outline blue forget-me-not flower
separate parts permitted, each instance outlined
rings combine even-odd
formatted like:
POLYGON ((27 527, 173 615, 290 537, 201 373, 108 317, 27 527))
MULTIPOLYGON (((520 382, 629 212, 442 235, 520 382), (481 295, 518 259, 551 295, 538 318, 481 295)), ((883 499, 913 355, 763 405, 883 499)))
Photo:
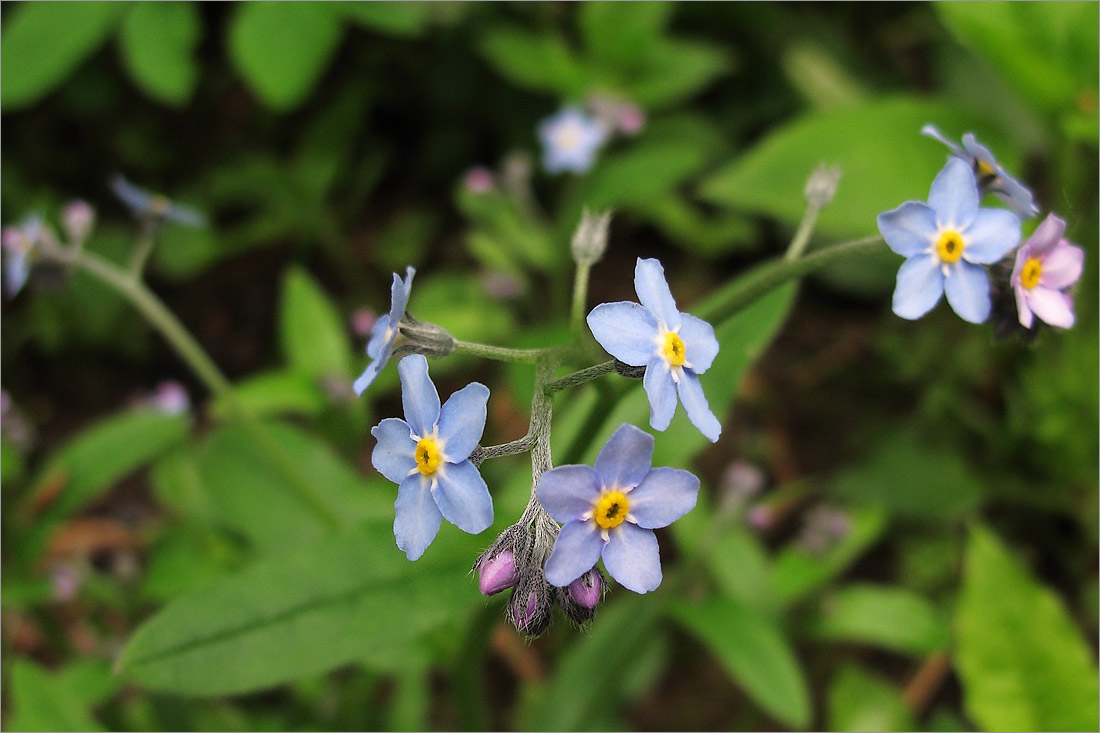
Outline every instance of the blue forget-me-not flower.
POLYGON ((39 215, 28 216, 19 226, 5 227, 0 236, 0 245, 3 249, 4 281, 9 297, 13 297, 22 289, 29 277, 31 266, 37 254, 36 249, 44 230, 45 224, 39 215))
POLYGON ((545 568, 546 579, 552 585, 566 587, 592 569, 601 557, 609 574, 625 587, 639 594, 657 589, 662 579, 658 542, 652 530, 667 526, 695 507, 700 483, 698 478, 684 470, 663 467, 651 468, 654 440, 652 436, 629 424, 622 424, 601 450, 593 467, 585 465, 564 465, 542 473, 537 489, 538 499, 552 518, 563 524, 545 568))
POLYGON ((409 560, 417 560, 434 539, 444 518, 471 535, 482 532, 493 523, 493 508, 487 485, 469 458, 479 443, 486 423, 489 388, 475 382, 454 393, 441 407, 438 393, 428 374, 427 360, 422 354, 404 357, 398 364, 405 420, 389 417, 370 430, 378 442, 372 454, 372 464, 383 476, 399 485, 395 508, 394 532, 398 548, 405 552, 409 560))
POLYGON ((391 289, 391 307, 389 313, 382 316, 374 323, 366 348, 366 353, 372 360, 352 385, 356 395, 361 395, 373 382, 392 354, 394 342, 397 337, 399 324, 405 313, 410 294, 415 269, 411 266, 407 268, 406 278, 402 280, 398 274, 394 273, 391 289))
POLYGON ((973 133, 963 134, 962 146, 946 137, 933 125, 929 124, 922 127, 921 134, 939 141, 948 147, 953 155, 966 162, 971 166, 982 193, 992 192, 1000 198, 1022 218, 1027 219, 1036 216, 1039 212, 1030 191, 1018 181, 1007 173, 987 148, 979 143, 973 133))
POLYGON ((611 356, 628 365, 645 368, 643 383, 651 407, 650 424, 654 429, 663 431, 668 427, 674 414, 678 395, 691 422, 712 442, 716 442, 721 432, 721 424, 709 408, 698 377, 710 367, 720 348, 711 325, 689 314, 679 312, 665 279, 663 268, 657 260, 638 258, 635 272, 635 286, 641 305, 627 301, 600 304, 589 313, 587 321, 595 338, 611 356))
POLYGON ((149 217, 168 220, 190 227, 200 228, 206 226, 206 218, 201 212, 189 206, 172 201, 166 197, 133 184, 120 174, 116 174, 109 183, 118 198, 129 207, 136 218, 149 217))
POLYGON ((576 173, 585 173, 593 166, 596 153, 609 137, 607 127, 577 107, 568 107, 539 123, 538 134, 544 149, 543 165, 547 172, 554 173, 569 171, 576 173))
POLYGON ((1019 243, 1020 235, 1020 219, 1008 210, 979 208, 979 193, 974 173, 968 163, 953 157, 935 178, 930 189, 928 204, 910 201, 877 217, 878 227, 888 246, 895 252, 907 258, 898 271, 893 300, 893 311, 902 318, 917 319, 932 309, 945 292, 950 305, 961 318, 972 323, 982 323, 989 317, 991 302, 987 274, 982 266, 998 262, 1019 243))

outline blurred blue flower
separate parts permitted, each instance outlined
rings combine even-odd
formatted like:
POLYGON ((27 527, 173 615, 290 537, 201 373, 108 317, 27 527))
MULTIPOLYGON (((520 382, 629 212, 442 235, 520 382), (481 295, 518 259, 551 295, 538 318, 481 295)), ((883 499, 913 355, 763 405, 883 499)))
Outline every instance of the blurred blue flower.
POLYGON ((679 312, 665 279, 663 269, 657 259, 639 259, 636 264, 635 288, 642 305, 627 301, 600 304, 589 313, 587 321, 595 338, 611 356, 626 364, 645 368, 643 382, 651 407, 650 424, 654 429, 663 431, 668 427, 674 414, 678 395, 691 422, 713 443, 720 437, 721 425, 709 407, 698 377, 710 367, 720 348, 710 324, 689 314, 679 312))
POLYGON ((1073 327, 1075 321, 1072 296, 1064 291, 1079 279, 1083 269, 1084 251, 1064 239, 1065 221, 1050 213, 1018 251, 1010 280, 1016 299, 1019 322, 1026 328, 1032 328, 1035 315, 1049 325, 1065 328, 1073 327))
POLYGON ((669 525, 695 507, 700 481, 688 471, 670 468, 651 468, 654 440, 652 436, 629 424, 622 424, 600 451, 593 467, 582 465, 561 465, 542 474, 537 489, 537 497, 552 518, 563 524, 545 568, 547 582, 558 587, 568 586, 593 568, 602 555, 608 573, 625 587, 639 594, 657 589, 662 578, 658 543, 652 530, 669 525))
POLYGON ((608 129, 595 119, 576 107, 568 107, 539 123, 538 134, 544 149, 543 165, 547 172, 552 173, 567 171, 578 173, 585 173, 591 168, 595 160, 595 154, 608 138, 608 129))
POLYGON ((934 125, 929 124, 922 127, 921 134, 939 141, 947 146, 955 156, 969 164, 972 168, 982 194, 993 193, 1000 198, 1022 218, 1028 219, 1037 215, 1039 211, 1033 200, 1031 192, 1018 181, 1007 173, 988 149, 978 142, 972 132, 963 135, 961 146, 943 135, 934 125))
POLYGON ((191 207, 171 201, 166 197, 133 184, 120 174, 116 174, 110 182, 111 189, 123 203, 130 208, 134 216, 140 218, 149 217, 170 220, 188 227, 200 228, 206 226, 206 218, 202 213, 191 207))
POLYGON ((405 419, 386 418, 370 431, 378 442, 372 454, 372 464, 383 476, 399 485, 395 508, 394 532, 398 547, 412 560, 418 559, 435 538, 443 517, 467 533, 477 534, 489 527, 493 520, 492 501, 485 482, 477 469, 468 459, 480 441, 486 421, 489 390, 481 383, 472 383, 455 393, 441 407, 437 390, 429 377, 427 359, 417 354, 403 358, 398 365, 405 419))
POLYGON ((36 249, 44 231, 44 222, 39 215, 30 215, 20 225, 5 227, 0 235, 0 246, 3 250, 4 282, 8 292, 8 297, 14 297, 24 286, 29 276, 31 266, 37 254, 36 249))
POLYGON ((373 382, 392 354, 394 342, 397 337, 399 324, 405 313, 411 290, 412 280, 416 270, 410 266, 407 270, 406 279, 402 280, 398 274, 394 273, 391 289, 391 307, 389 313, 378 318, 372 328, 370 338, 366 346, 366 353, 372 360, 361 375, 354 381, 353 388, 356 394, 361 395, 373 382))
POLYGON ((893 251, 907 258, 899 270, 893 298, 893 311, 902 318, 917 319, 933 308, 945 291, 949 304, 960 317, 972 323, 981 323, 988 318, 991 307, 988 278, 983 266, 997 262, 1016 246, 1020 238, 1020 219, 1013 213, 1002 209, 979 209, 979 194, 974 174, 969 165, 958 158, 951 158, 932 184, 927 205, 912 200, 877 217, 878 227, 885 241, 893 251))

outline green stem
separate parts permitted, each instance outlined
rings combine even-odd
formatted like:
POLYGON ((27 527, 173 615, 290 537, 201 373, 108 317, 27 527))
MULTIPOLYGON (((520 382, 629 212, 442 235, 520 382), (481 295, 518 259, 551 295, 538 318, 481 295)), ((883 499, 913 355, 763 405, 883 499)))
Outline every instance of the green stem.
POLYGON ((548 351, 547 349, 516 349, 463 341, 455 339, 455 353, 463 353, 498 361, 525 363, 536 363, 542 355, 548 351))
POLYGON ((583 262, 577 262, 573 287, 571 313, 571 329, 574 343, 579 343, 585 331, 585 315, 591 263, 583 262))
POLYGON ((733 287, 725 289, 710 299, 699 309, 698 316, 712 323, 724 321, 752 303, 765 294, 785 283, 844 260, 874 252, 882 248, 883 240, 879 235, 840 244, 820 250, 794 260, 784 259, 767 263, 757 268, 733 287))
POLYGON ((143 218, 141 226, 141 234, 138 241, 138 245, 132 256, 129 268, 129 272, 134 279, 140 279, 157 239, 162 219, 156 216, 143 218))
POLYGON ((612 359, 575 372, 545 385, 543 390, 546 395, 550 395, 561 390, 579 385, 615 371, 615 360, 612 359))
POLYGON ((811 205, 807 208, 793 238, 792 239, 784 256, 784 261, 793 261, 798 259, 802 254, 808 244, 821 208, 811 205))
POLYGON ((325 524, 332 528, 339 527, 339 519, 325 501, 318 495, 310 482, 257 420, 240 402, 229 381, 185 327, 142 281, 116 266, 90 253, 59 251, 51 254, 61 260, 72 263, 114 288, 131 302, 153 327, 158 330, 214 395, 228 405, 253 439, 284 474, 299 496, 325 524))

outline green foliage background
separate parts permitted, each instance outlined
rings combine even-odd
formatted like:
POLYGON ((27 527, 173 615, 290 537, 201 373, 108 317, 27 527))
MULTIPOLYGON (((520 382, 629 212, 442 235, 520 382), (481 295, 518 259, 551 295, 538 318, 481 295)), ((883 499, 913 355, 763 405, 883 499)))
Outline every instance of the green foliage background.
MULTIPOLYGON (((1098 415, 1097 264, 1098 15, 1096 3, 782 4, 732 3, 39 3, 5 3, 1 10, 2 220, 10 225, 34 209, 53 219, 72 196, 94 202, 100 215, 88 249, 125 263, 136 228, 106 185, 114 172, 206 211, 209 229, 166 228, 148 280, 232 379, 235 394, 340 521, 335 531, 318 521, 244 430, 119 296, 81 273, 59 288, 33 287, 3 305, 3 383, 34 439, 16 435, 6 412, 3 441, 3 728, 10 730, 181 729, 673 729, 1000 730, 1096 729, 1098 415), (479 552, 518 515, 531 486, 523 458, 486 462, 498 523, 478 538, 446 525, 422 560, 409 564, 392 542, 393 487, 371 468, 369 427, 400 409, 394 368, 357 401, 347 387, 367 361, 348 319, 357 308, 387 309, 391 272, 418 267, 410 310, 464 339, 533 348, 568 338, 569 239, 584 207, 615 209, 609 253, 595 269, 589 303, 630 298, 634 258, 660 256, 681 307, 704 315, 719 291, 736 291, 760 261, 780 255, 802 214, 805 178, 822 161, 844 170, 835 200, 821 215, 812 247, 874 234, 876 213, 924 197, 947 151, 916 133, 928 122, 955 138, 973 130, 1087 252, 1074 329, 1024 344, 960 322, 943 304, 921 322, 904 322, 888 310, 898 258, 885 250, 776 290, 716 328, 723 350, 702 384, 726 431, 713 448, 680 415, 657 441, 656 465, 688 466, 704 481, 698 508, 660 536, 665 584, 644 598, 616 588, 588 631, 575 632, 559 616, 546 636, 527 646, 504 624, 501 597, 482 598, 467 571, 479 552), (538 168, 537 122, 596 93, 637 103, 647 114, 642 132, 610 143, 588 175, 548 176, 538 168), (133 403, 165 377, 184 381, 195 400, 191 417, 161 415, 133 403), (727 469, 733 458, 762 468, 768 488, 747 503, 731 499, 727 469), (845 528, 822 547, 806 541, 807 525, 821 506, 843 514, 845 528), (475 164, 493 169, 496 188, 478 195, 461 178, 475 164), (56 591, 59 566, 81 577, 74 597, 56 591)), ((584 389, 557 401, 553 439, 555 463, 590 461, 619 423, 648 424, 642 389, 584 389)), ((443 395, 476 378, 492 387, 487 441, 504 442, 525 432, 532 368, 449 357, 431 366, 443 395)))

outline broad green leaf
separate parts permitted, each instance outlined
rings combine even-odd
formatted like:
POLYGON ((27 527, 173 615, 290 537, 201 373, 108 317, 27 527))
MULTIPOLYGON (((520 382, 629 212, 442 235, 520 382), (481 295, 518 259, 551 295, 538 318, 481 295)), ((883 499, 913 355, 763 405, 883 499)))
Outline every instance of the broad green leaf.
POLYGON ((0 105, 6 111, 28 106, 39 100, 62 82, 112 34, 120 17, 128 9, 123 3, 87 1, 78 3, 60 2, 42 2, 19 4, 6 18, 0 48, 0 105))
POLYGON ((971 529, 963 570, 963 585, 954 620, 955 665, 962 683, 966 712, 982 730, 1092 730, 1100 726, 1097 703, 1100 686, 1093 645, 1085 640, 1057 595, 1036 582, 989 530, 977 525, 971 529))
POLYGON ((338 9, 348 20, 378 31, 401 36, 414 36, 420 34, 429 20, 432 12, 432 4, 425 2, 398 2, 386 0, 373 0, 369 2, 337 2, 338 9))
POLYGON ((171 528, 151 543, 147 551, 147 559, 138 594, 143 600, 164 603, 197 589, 215 580, 235 563, 239 563, 241 553, 237 542, 220 532, 210 528, 184 523, 171 528))
POLYGON ((232 59, 253 90, 265 104, 278 111, 289 110, 304 101, 336 51, 341 37, 341 27, 339 15, 325 3, 287 2, 256 2, 238 5, 229 29, 229 46, 232 59))
MULTIPOLYGON (((476 279, 457 273, 442 273, 428 276, 417 280, 412 293, 409 310, 418 320, 441 324, 458 339, 473 341, 492 342, 510 335, 514 327, 514 320, 510 308, 498 301, 492 299, 476 279)), ((442 359, 438 366, 445 365, 442 359)))
POLYGON ((868 459, 836 477, 832 490, 836 495, 863 504, 878 506, 895 515, 934 521, 963 517, 975 509, 981 500, 982 481, 971 472, 957 451, 925 444, 909 432, 899 432, 886 438, 876 446, 868 459))
POLYGON ((823 639, 833 641, 855 641, 904 653, 923 654, 946 648, 950 639, 946 619, 935 606, 922 597, 904 588, 869 585, 850 585, 838 589, 822 599, 817 617, 810 626, 814 634, 823 639))
POLYGON ((548 91, 565 98, 579 97, 583 93, 586 82, 585 71, 576 59, 573 51, 560 37, 551 33, 535 33, 512 27, 499 27, 486 33, 478 45, 481 53, 500 74, 512 82, 537 91, 548 91))
POLYGON ((788 545, 774 558, 772 579, 775 592, 780 602, 787 604, 798 601, 839 575, 878 540, 887 527, 886 515, 878 509, 867 509, 850 510, 851 522, 849 532, 832 547, 819 555, 797 545, 788 545))
POLYGON ((627 70, 647 54, 653 43, 658 41, 675 6, 666 2, 625 3, 600 0, 581 4, 578 13, 578 23, 588 50, 601 61, 620 70, 627 70))
POLYGON ((670 191, 696 172, 706 161, 704 152, 692 139, 682 139, 640 143, 626 151, 606 157, 581 183, 580 190, 575 197, 590 209, 597 210, 631 207, 644 211, 648 205, 668 196, 670 191))
POLYGON ((1011 168, 1012 156, 995 129, 945 103, 905 98, 876 99, 837 111, 808 113, 773 130, 770 134, 703 184, 701 194, 708 199, 731 208, 765 214, 793 224, 799 222, 804 209, 803 189, 810 174, 821 162, 840 166, 842 174, 836 196, 819 217, 818 232, 834 235, 865 235, 876 231, 876 216, 909 200, 926 201, 931 182, 944 163, 946 150, 943 145, 918 135, 926 123, 935 123, 947 134, 959 137, 964 130, 974 130, 984 142, 992 146, 1004 164, 1011 168))
POLYGON ((905 703, 900 691, 888 683, 854 665, 846 664, 833 677, 828 694, 828 731, 906 731, 919 730, 905 703))
POLYGON ((124 18, 119 36, 123 58, 133 79, 146 93, 162 102, 178 106, 189 100, 198 79, 199 69, 192 54, 200 39, 202 28, 197 8, 192 2, 146 2, 136 2, 124 18))
POLYGON ((283 284, 280 325, 280 334, 283 351, 290 365, 304 373, 315 377, 351 375, 351 344, 338 311, 313 278, 301 268, 293 267, 287 271, 283 284))
POLYGON ((636 70, 634 78, 626 85, 630 95, 639 104, 648 109, 666 108, 683 101, 700 92, 716 78, 733 71, 734 63, 726 49, 703 43, 666 39, 650 45, 646 50, 645 64, 636 70))
POLYGON ((92 716, 89 701, 83 699, 73 680, 58 673, 51 673, 29 659, 19 657, 10 663, 11 706, 10 717, 5 720, 5 728, 10 730, 31 731, 55 731, 62 730, 85 731, 97 731, 106 729, 92 716))
POLYGON ((769 715, 791 727, 804 728, 808 726, 812 715, 810 694, 805 678, 791 646, 782 629, 771 618, 760 611, 731 598, 715 597, 700 604, 681 602, 674 607, 674 616, 709 648, 743 690, 769 715))
POLYGON ((194 521, 214 523, 217 513, 213 500, 205 486, 199 471, 197 452, 191 444, 184 444, 162 456, 152 467, 149 474, 151 486, 158 501, 168 508, 194 521))
MULTIPOLYGON (((251 432, 241 425, 229 425, 211 434, 198 451, 199 484, 208 491, 221 520, 262 547, 278 547, 294 541, 304 542, 321 537, 329 531, 294 484, 251 432)), ((397 487, 382 479, 369 480, 360 475, 331 451, 327 444, 290 425, 267 422, 258 426, 284 458, 309 485, 327 507, 347 525, 359 520, 392 517, 392 505, 397 487)))
MULTIPOLYGON (((265 417, 281 414, 316 416, 325 410, 329 402, 319 385, 317 377, 306 372, 286 370, 271 370, 241 381, 234 386, 235 398, 240 405, 252 415, 265 417)), ((217 399, 210 407, 212 415, 220 419, 230 418, 234 413, 224 399, 217 399)))
POLYGON ((284 540, 274 556, 171 603, 140 627, 129 642, 119 662, 120 671, 146 688, 191 695, 221 696, 257 690, 317 674, 357 660, 368 660, 373 652, 409 641, 484 602, 469 577, 469 565, 485 540, 466 535, 446 524, 426 554, 417 563, 410 563, 394 545, 391 520, 372 523, 306 544, 284 540))

